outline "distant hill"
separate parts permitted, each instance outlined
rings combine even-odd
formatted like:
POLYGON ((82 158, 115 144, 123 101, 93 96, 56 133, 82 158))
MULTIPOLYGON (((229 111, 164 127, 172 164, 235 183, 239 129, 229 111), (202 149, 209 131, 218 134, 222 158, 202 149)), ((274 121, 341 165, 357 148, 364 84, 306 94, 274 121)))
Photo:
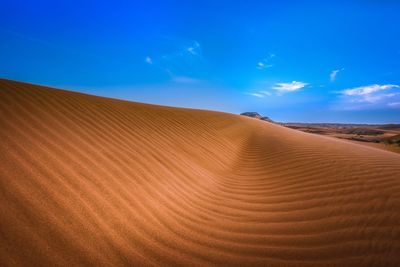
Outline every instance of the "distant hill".
POLYGON ((259 113, 255 112, 246 112, 239 114, 241 115, 251 117, 261 119, 262 117, 259 113))
POLYGON ((271 122, 275 122, 273 120, 266 116, 264 116, 259 119, 261 120, 271 122))
POLYGON ((274 122, 273 120, 266 116, 263 116, 258 113, 259 112, 245 112, 240 114, 240 115, 246 116, 259 119, 265 121, 270 122, 274 122))

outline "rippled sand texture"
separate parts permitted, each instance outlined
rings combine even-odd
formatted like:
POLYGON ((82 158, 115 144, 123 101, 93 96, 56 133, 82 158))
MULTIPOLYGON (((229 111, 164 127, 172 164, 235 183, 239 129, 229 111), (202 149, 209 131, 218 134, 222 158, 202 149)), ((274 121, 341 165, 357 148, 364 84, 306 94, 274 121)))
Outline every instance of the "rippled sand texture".
POLYGON ((254 119, 224 113, 157 106, 110 99, 9 81, 0 80, 0 266, 114 266, 169 265, 203 266, 212 265, 243 266, 400 266, 400 155, 327 137, 312 135, 254 119))

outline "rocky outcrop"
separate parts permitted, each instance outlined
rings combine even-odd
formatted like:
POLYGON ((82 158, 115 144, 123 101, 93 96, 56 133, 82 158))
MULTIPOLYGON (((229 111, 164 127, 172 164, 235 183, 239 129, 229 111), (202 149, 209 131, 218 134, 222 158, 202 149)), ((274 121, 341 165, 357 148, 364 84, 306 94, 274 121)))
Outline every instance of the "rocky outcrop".
POLYGON ((262 117, 259 113, 255 112, 246 112, 239 114, 241 115, 251 117, 261 119, 262 117))
POLYGON ((240 114, 240 115, 246 116, 259 119, 265 121, 270 122, 274 122, 273 120, 266 116, 263 116, 258 113, 259 112, 245 112, 240 114))
POLYGON ((260 120, 271 122, 275 122, 273 120, 266 116, 262 117, 261 116, 260 120))

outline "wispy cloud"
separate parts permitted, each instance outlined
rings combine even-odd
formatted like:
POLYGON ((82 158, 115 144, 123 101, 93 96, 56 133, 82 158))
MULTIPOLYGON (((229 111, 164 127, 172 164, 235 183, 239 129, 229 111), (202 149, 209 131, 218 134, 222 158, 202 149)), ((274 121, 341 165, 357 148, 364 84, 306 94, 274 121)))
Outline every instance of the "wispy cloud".
POLYGON ((376 84, 346 89, 339 91, 340 95, 338 107, 344 109, 365 109, 388 108, 395 108, 400 107, 396 104, 400 102, 400 85, 392 84, 386 84, 382 85, 376 84))
POLYGON ((161 54, 157 51, 153 51, 153 57, 148 56, 144 59, 146 63, 153 66, 156 69, 161 70, 169 76, 172 82, 187 83, 191 80, 196 80, 190 77, 200 77, 203 69, 202 48, 199 42, 195 40, 190 40, 178 38, 171 38, 165 37, 164 42, 159 42, 164 45, 159 49, 166 52, 161 54))
POLYGON ((257 68, 261 70, 268 68, 270 68, 274 66, 271 64, 267 64, 264 62, 258 62, 257 64, 257 68))
POLYGON ((79 51, 75 49, 68 47, 58 45, 57 42, 50 42, 46 40, 17 32, 6 29, 0 27, 0 32, 2 35, 5 34, 15 37, 21 40, 39 45, 55 51, 75 56, 77 55, 83 57, 89 57, 93 58, 93 54, 85 51, 79 51))
POLYGON ((273 89, 283 93, 284 92, 293 92, 303 88, 307 86, 309 84, 307 83, 295 81, 290 82, 292 83, 277 83, 271 88, 273 89))
POLYGON ((182 59, 187 60, 200 59, 202 56, 202 48, 199 42, 195 40, 181 40, 183 41, 178 41, 177 47, 173 50, 170 52, 163 55, 162 56, 163 59, 170 60, 182 59))
POLYGON ((262 98, 267 97, 265 96, 270 96, 271 94, 270 92, 266 91, 258 91, 254 92, 249 92, 245 94, 247 94, 255 97, 262 98))
POLYGON ((153 64, 152 58, 148 56, 147 56, 145 60, 146 62, 147 63, 151 65, 152 64, 153 64))
POLYGON ((400 109, 400 102, 391 102, 387 104, 389 105, 387 106, 392 107, 399 107, 400 109))
POLYGON ((376 92, 391 89, 396 88, 400 88, 400 86, 398 85, 390 84, 382 85, 374 84, 372 85, 364 86, 348 89, 343 90, 342 92, 344 95, 353 96, 365 96, 370 95, 376 92))
POLYGON ((55 47, 55 45, 47 41, 29 36, 28 35, 13 31, 6 29, 0 28, 0 32, 15 36, 16 37, 27 41, 36 43, 42 45, 50 47, 55 47))
POLYGON ((200 55, 201 49, 200 45, 197 41, 193 41, 193 44, 187 48, 187 51, 191 54, 196 56, 200 55))
POLYGON ((394 97, 398 95, 400 95, 400 93, 391 93, 387 94, 371 94, 363 95, 363 97, 362 98, 357 101, 359 102, 366 102, 374 104, 386 99, 394 97))
POLYGON ((256 93, 258 92, 254 93, 246 93, 246 94, 256 97, 260 98, 264 98, 266 96, 264 94, 260 93, 256 93))
POLYGON ((271 84, 264 82, 259 82, 256 86, 256 88, 267 88, 267 90, 253 90, 249 92, 245 93, 245 94, 260 98, 263 98, 269 96, 273 97, 274 96, 281 96, 285 93, 292 92, 299 90, 307 86, 309 84, 307 83, 295 81, 293 81, 289 83, 274 83, 271 88, 271 84), (272 89, 273 90, 268 90, 268 89, 272 89))
POLYGON ((273 67, 272 60, 272 58, 276 57, 276 55, 272 53, 270 53, 269 55, 262 60, 257 63, 257 68, 261 70, 262 70, 273 67))
POLYGON ((337 69, 332 71, 330 74, 330 81, 333 82, 335 81, 338 74, 340 72, 344 70, 344 68, 340 68, 342 69, 337 69))
POLYGON ((271 94, 271 92, 267 91, 260 91, 258 92, 267 96, 270 96, 271 94))

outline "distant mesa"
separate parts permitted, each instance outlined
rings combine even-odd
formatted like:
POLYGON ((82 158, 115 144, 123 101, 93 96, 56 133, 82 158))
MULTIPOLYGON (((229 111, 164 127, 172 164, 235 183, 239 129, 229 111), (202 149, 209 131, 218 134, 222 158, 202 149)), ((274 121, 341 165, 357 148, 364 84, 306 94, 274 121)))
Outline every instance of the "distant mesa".
POLYGON ((257 112, 246 112, 239 114, 245 116, 246 116, 259 119, 265 121, 270 122, 274 122, 273 120, 266 116, 262 116, 257 112))

